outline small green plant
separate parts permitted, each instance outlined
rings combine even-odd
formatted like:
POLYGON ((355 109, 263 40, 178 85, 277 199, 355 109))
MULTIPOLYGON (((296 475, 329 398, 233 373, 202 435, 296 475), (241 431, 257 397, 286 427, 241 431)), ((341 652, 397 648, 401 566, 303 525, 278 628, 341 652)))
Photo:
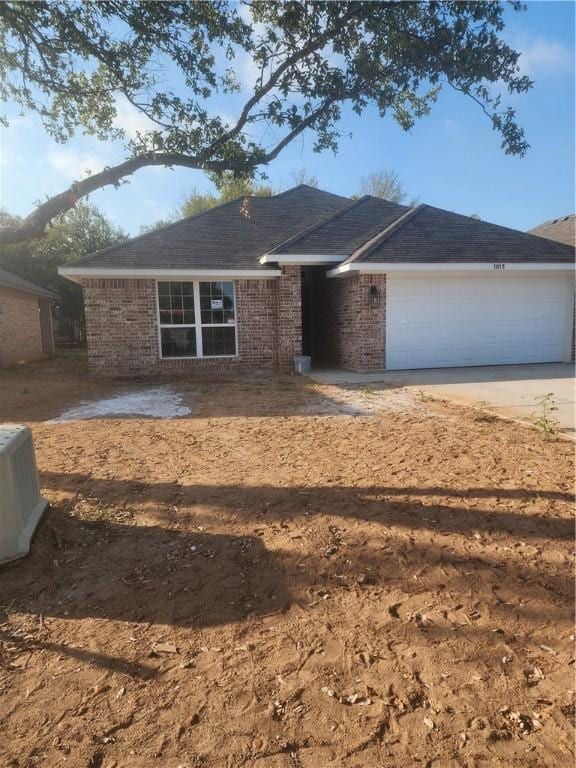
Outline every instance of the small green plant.
POLYGON ((553 412, 559 410, 553 398, 554 393, 547 393, 535 398, 535 400, 538 410, 532 413, 533 424, 535 428, 543 433, 546 439, 550 439, 557 431, 560 423, 559 420, 552 416, 553 412))
POLYGON ((487 401, 483 400, 474 404, 473 409, 473 413, 472 417, 475 422, 492 423, 498 419, 497 415, 486 410, 489 404, 487 401))
POLYGON ((421 390, 417 390, 417 397, 420 402, 430 402, 434 401, 434 397, 431 395, 420 389, 421 390))

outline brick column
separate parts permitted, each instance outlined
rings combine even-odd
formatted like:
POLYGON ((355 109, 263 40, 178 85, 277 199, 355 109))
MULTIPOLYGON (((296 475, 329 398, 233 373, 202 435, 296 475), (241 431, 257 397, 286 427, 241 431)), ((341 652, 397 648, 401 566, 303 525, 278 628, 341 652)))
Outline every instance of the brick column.
POLYGON ((302 354, 302 318, 301 295, 301 267, 297 265, 281 266, 282 276, 277 280, 278 290, 278 365, 280 372, 293 372, 293 356, 302 354))
POLYGON ((379 371, 386 368, 386 274, 361 274, 358 279, 356 300, 357 304, 357 309, 354 327, 354 368, 359 371, 379 371), (379 301, 375 307, 372 303, 371 291, 373 287, 378 291, 379 301))
POLYGON ((328 284, 329 292, 329 307, 331 315, 331 335, 328 335, 327 342, 332 364, 351 370, 362 372, 384 370, 386 358, 385 350, 386 312, 386 274, 361 274, 348 277, 330 279, 328 284), (378 301, 373 305, 371 291, 373 285, 378 292, 378 301))

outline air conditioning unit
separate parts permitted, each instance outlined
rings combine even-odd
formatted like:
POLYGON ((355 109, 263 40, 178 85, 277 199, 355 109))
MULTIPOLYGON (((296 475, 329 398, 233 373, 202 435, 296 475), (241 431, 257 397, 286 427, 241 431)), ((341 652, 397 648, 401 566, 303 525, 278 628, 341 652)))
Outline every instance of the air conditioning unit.
POLYGON ((24 556, 29 552, 32 536, 48 504, 46 500, 41 497, 31 431, 27 426, 6 424, 0 426, 0 564, 24 556))

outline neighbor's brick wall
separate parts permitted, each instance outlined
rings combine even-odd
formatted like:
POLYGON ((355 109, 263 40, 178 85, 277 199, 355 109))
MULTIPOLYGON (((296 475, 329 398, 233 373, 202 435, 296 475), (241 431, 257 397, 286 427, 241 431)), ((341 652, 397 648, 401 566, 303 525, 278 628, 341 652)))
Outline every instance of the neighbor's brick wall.
POLYGON ((31 294, 7 288, 0 288, 0 366, 5 367, 19 363, 32 361, 43 357, 41 328, 40 324, 39 301, 37 297, 31 294))
POLYGON ((236 280, 236 303, 238 356, 234 358, 169 360, 160 358, 156 302, 156 283, 152 280, 83 279, 88 353, 91 366, 96 372, 107 375, 156 374, 167 372, 184 372, 189 370, 224 371, 255 368, 272 370, 277 368, 278 344, 277 333, 279 280, 236 280))
POLYGON ((328 358, 332 364, 354 371, 371 371, 384 370, 386 363, 385 335, 386 321, 386 274, 361 274, 342 278, 335 278, 328 281, 328 292, 327 311, 333 332, 324 334, 328 345, 328 358), (374 284, 378 289, 381 298, 377 307, 372 306, 370 290, 374 284))

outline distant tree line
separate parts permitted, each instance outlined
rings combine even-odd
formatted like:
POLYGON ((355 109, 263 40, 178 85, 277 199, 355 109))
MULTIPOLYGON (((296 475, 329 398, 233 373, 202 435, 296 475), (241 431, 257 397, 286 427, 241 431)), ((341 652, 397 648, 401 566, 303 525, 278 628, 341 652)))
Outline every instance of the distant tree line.
MULTIPOLYGON (((80 286, 58 275, 58 267, 93 252, 127 240, 128 235, 109 221, 95 206, 80 201, 75 207, 57 219, 46 236, 41 239, 0 246, 0 265, 10 272, 56 293, 59 298, 54 310, 55 330, 61 340, 74 341, 84 341, 84 317, 82 291, 80 286)), ((0 229, 18 224, 19 217, 0 210, 0 229)))

